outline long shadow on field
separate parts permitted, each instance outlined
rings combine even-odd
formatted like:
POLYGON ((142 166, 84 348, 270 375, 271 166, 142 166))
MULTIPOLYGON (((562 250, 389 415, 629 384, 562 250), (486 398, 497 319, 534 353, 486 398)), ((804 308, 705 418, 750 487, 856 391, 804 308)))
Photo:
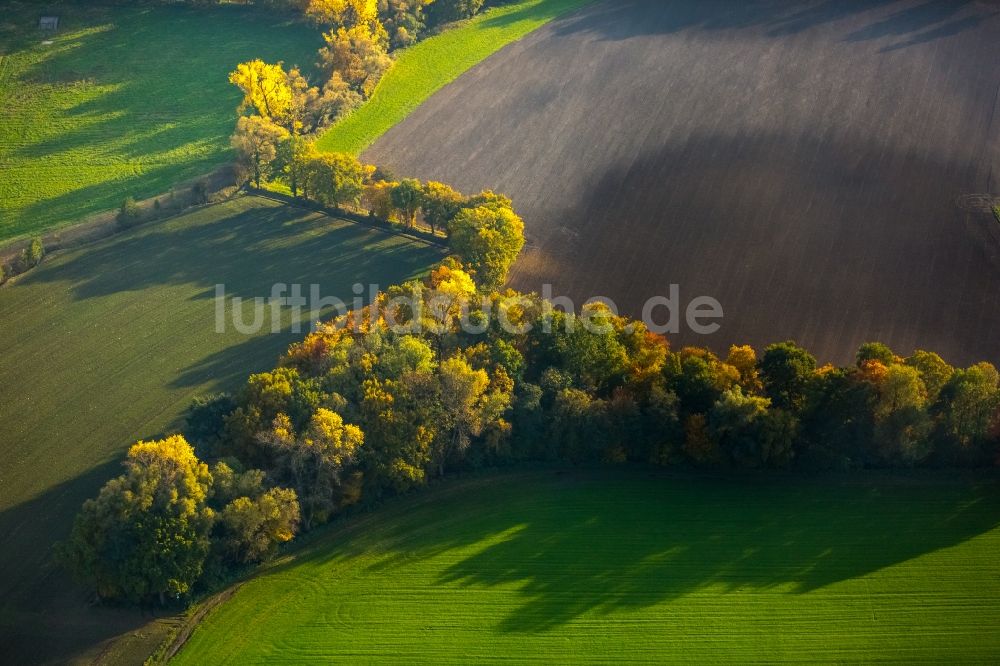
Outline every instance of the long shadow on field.
MULTIPOLYGON (((186 214, 182 220, 156 224, 75 252, 68 260, 60 260, 26 275, 22 284, 50 282, 68 286, 78 300, 166 285, 197 284, 206 287, 199 297, 206 300, 215 299, 214 285, 224 285, 226 296, 268 298, 275 283, 303 285, 304 296, 320 276, 324 285, 342 285, 338 296, 349 297, 350 284, 367 284, 376 274, 394 282, 417 275, 441 253, 435 248, 301 209, 266 204, 219 218, 212 206, 186 214)), ((320 296, 335 295, 321 291, 320 296)))
MULTIPOLYGON (((350 298, 352 283, 381 278, 391 285, 417 275, 442 255, 439 249, 306 211, 251 198, 188 212, 184 218, 160 222, 50 258, 9 289, 34 293, 67 290, 75 301, 107 297, 114 308, 114 294, 130 290, 146 296, 144 301, 131 297, 122 300, 134 315, 133 327, 169 326, 171 312, 157 297, 175 287, 204 306, 204 337, 213 333, 215 284, 223 283, 229 296, 268 297, 274 282, 322 284, 321 295, 350 298)), ((0 532, 4 539, 0 554, 0 653, 8 663, 64 662, 111 636, 139 627, 149 618, 112 609, 88 609, 84 593, 71 585, 49 559, 54 540, 64 538, 82 502, 95 494, 103 483, 120 472, 120 448, 112 460, 31 498, 15 497, 0 482, 0 498, 13 505, 0 511, 0 532)), ((251 372, 271 366, 290 341, 303 338, 304 333, 288 332, 286 316, 284 332, 247 337, 233 335, 210 347, 225 346, 219 351, 208 355, 202 347, 183 349, 153 347, 143 352, 167 357, 168 364, 153 370, 169 388, 209 385, 220 390, 230 390, 251 372), (170 360, 181 364, 198 359, 186 367, 170 366, 170 360)), ((31 431, 2 442, 4 455, 20 460, 31 454, 31 431)), ((96 398, 89 407, 109 420, 117 419, 116 405, 96 398)), ((70 423, 57 441, 65 447, 81 446, 74 436, 82 426, 70 423)), ((106 325, 93 316, 74 321, 77 327, 92 329, 106 325)), ((95 354, 95 363, 101 364, 100 351, 88 349, 77 345, 80 354, 95 354)), ((164 433, 136 432, 136 438, 154 438, 164 433)), ((109 336, 123 335, 121 330, 109 330, 109 336)), ((29 308, 34 304, 27 297, 21 301, 29 308)), ((41 317, 37 324, 44 327, 48 319, 41 317)), ((4 351, 18 355, 18 348, 4 351)))
POLYGON ((249 375, 273 369, 276 365, 279 358, 292 343, 302 340, 307 333, 309 323, 304 323, 300 332, 291 331, 288 326, 284 326, 279 333, 271 333, 254 337, 247 337, 244 341, 228 345, 219 351, 204 357, 191 365, 179 371, 169 383, 170 388, 208 386, 207 393, 232 389, 241 386, 249 375))
MULTIPOLYGON (((984 191, 988 161, 973 162, 979 147, 970 146, 965 162, 831 131, 820 134, 741 131, 731 135, 694 133, 650 138, 645 149, 593 171, 579 190, 579 198, 562 196, 570 205, 546 213, 547 223, 528 228, 532 238, 511 279, 516 288, 539 291, 546 282, 578 304, 597 295, 610 297, 624 314, 641 318, 646 300, 679 285, 681 323, 671 343, 709 346, 722 354, 732 344, 764 345, 793 337, 825 362, 850 363, 859 344, 879 339, 907 355, 917 348, 932 349, 957 364, 1000 360, 1000 309, 996 289, 1000 268, 989 245, 969 229, 975 224, 992 224, 987 213, 972 220, 956 204, 957 194, 984 191), (725 312, 719 332, 701 336, 683 324, 683 307, 701 295, 719 300, 725 312)), ((668 316, 662 307, 654 312, 654 322, 666 323, 668 316)), ((928 131, 928 145, 947 140, 928 131)))
MULTIPOLYGON (((315 45, 303 38, 319 32, 281 15, 265 16, 236 7, 206 12, 177 7, 148 8, 86 7, 79 4, 61 7, 61 30, 54 36, 34 32, 38 11, 29 5, 15 4, 9 21, 30 38, 16 41, 20 48, 42 49, 35 63, 20 76, 24 81, 60 85, 86 84, 72 106, 52 112, 53 126, 42 122, 40 131, 13 141, 11 154, 29 163, 40 158, 66 174, 52 186, 65 193, 43 198, 17 212, 17 225, 37 225, 39 220, 64 221, 116 206, 127 194, 141 198, 162 192, 173 183, 205 173, 227 159, 233 120, 228 111, 235 108, 240 94, 227 80, 228 73, 241 61, 255 57, 292 63, 299 59, 309 72, 315 45), (71 170, 81 166, 84 183, 96 168, 101 182, 81 187, 71 170), (42 48, 37 42, 51 37, 56 43, 42 48), (99 171, 111 163, 123 166, 116 171, 99 171)), ((23 169, 14 173, 16 178, 31 178, 23 169)))
POLYGON ((696 1, 692 0, 624 0, 605 3, 561 20, 554 28, 555 34, 564 35, 580 31, 591 32, 606 39, 626 39, 646 34, 663 34, 691 30, 720 31, 739 29, 751 29, 776 38, 791 36, 834 23, 844 22, 842 40, 856 42, 887 38, 911 38, 886 48, 899 48, 951 35, 975 27, 985 18, 992 16, 993 12, 967 1, 948 2, 907 0, 816 0, 809 2, 788 3, 783 0, 760 0, 736 3, 725 0, 696 1))
POLYGON ((121 472, 121 463, 115 460, 97 466, 79 476, 54 486, 30 500, 0 511, 0 533, 5 537, 0 553, 0 652, 5 663, 18 664, 41 663, 67 663, 103 641, 140 628, 156 616, 147 611, 124 607, 94 606, 89 603, 87 591, 75 585, 70 576, 53 560, 53 542, 68 537, 73 517, 82 502, 95 494, 103 483, 121 472))
POLYGON ((799 594, 847 581, 960 543, 1000 526, 1000 487, 994 479, 963 484, 925 478, 915 483, 903 478, 828 483, 786 478, 680 478, 652 473, 618 483, 606 500, 602 487, 612 475, 592 475, 581 480, 540 480, 538 494, 489 489, 467 494, 459 511, 429 507, 391 525, 398 548, 371 569, 380 570, 472 546, 476 553, 451 564, 438 579, 441 584, 518 589, 524 603, 501 621, 500 629, 509 632, 543 632, 587 613, 639 609, 710 588, 714 594, 751 590, 799 594))

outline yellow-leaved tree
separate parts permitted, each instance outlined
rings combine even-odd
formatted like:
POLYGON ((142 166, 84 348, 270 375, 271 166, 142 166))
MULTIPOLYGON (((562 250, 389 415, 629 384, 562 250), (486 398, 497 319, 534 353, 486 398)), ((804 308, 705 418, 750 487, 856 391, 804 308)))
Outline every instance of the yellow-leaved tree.
POLYGON ((358 426, 344 423, 339 414, 324 408, 317 408, 301 435, 297 435, 289 417, 281 412, 274 420, 271 429, 260 434, 260 441, 266 444, 277 461, 276 471, 293 485, 300 503, 303 524, 306 529, 327 520, 334 510, 356 500, 360 486, 360 473, 352 469, 357 454, 364 441, 364 434, 358 426))
POLYGON ((329 25, 348 27, 359 25, 370 25, 377 24, 381 27, 378 14, 378 0, 309 0, 305 13, 316 22, 329 25))
POLYGON ((257 59, 239 65, 230 75, 228 80, 243 91, 244 97, 239 107, 241 114, 250 111, 271 122, 292 131, 294 121, 294 97, 292 88, 289 83, 288 76, 280 64, 270 64, 257 59))
POLYGON ((337 74, 354 90, 366 97, 370 96, 381 77, 392 64, 392 60, 387 53, 387 39, 384 29, 376 22, 375 28, 366 23, 347 27, 340 27, 325 34, 324 38, 326 45, 319 50, 320 64, 332 75, 337 74))
POLYGON ((128 451, 124 474, 108 482, 97 497, 86 502, 76 520, 70 539, 63 547, 62 559, 78 577, 92 585, 102 598, 124 598, 135 602, 186 594, 201 574, 210 545, 209 537, 215 516, 207 501, 213 480, 207 466, 196 457, 193 449, 182 436, 176 435, 163 440, 136 443, 128 451))

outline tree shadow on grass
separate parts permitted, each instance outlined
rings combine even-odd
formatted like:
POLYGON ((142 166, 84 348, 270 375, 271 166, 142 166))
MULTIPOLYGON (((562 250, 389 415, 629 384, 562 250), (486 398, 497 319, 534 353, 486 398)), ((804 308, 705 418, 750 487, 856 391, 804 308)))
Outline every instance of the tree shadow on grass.
POLYGON ((156 618, 167 617, 177 612, 170 609, 141 609, 125 606, 93 605, 90 593, 77 585, 54 558, 54 543, 68 537, 74 516, 84 500, 93 496, 108 479, 121 473, 121 462, 115 459, 97 465, 78 476, 53 486, 31 499, 0 511, 0 532, 5 536, 0 555, 0 653, 8 664, 70 663, 86 653, 94 657, 99 645, 118 636, 135 632, 156 618))
POLYGON ((215 297, 214 285, 224 285, 227 296, 268 298, 275 283, 301 284, 307 297, 310 283, 322 284, 321 296, 335 295, 350 302, 352 284, 384 280, 382 287, 417 276, 443 254, 436 248, 307 210, 272 203, 252 197, 228 204, 197 209, 172 220, 156 223, 79 250, 27 274, 22 284, 50 282, 68 286, 77 300, 104 296, 126 290, 139 291, 161 286, 191 284, 203 286, 197 298, 209 300, 215 297))
MULTIPOLYGON (((155 322, 169 321, 170 306, 178 301, 159 302, 160 289, 194 285, 190 299, 204 302, 204 336, 192 335, 192 349, 151 349, 148 353, 195 361, 174 371, 169 364, 149 372, 161 372, 163 384, 172 389, 205 386, 208 391, 236 389, 249 373, 271 368, 289 343, 305 335, 289 330, 290 317, 285 317, 280 333, 271 334, 269 328, 253 336, 229 334, 225 341, 203 345, 204 337, 214 335, 214 284, 225 284, 228 296, 268 297, 274 282, 320 284, 322 296, 336 296, 350 302, 353 282, 384 281, 382 287, 419 275, 443 254, 440 249, 309 211, 248 197, 224 205, 206 207, 50 258, 8 288, 16 290, 38 288, 67 290, 75 302, 134 290, 146 300, 135 310, 155 322), (220 349, 208 354, 204 347, 220 349)), ((104 640, 142 626, 149 618, 133 611, 87 607, 85 592, 73 586, 51 560, 53 542, 66 536, 82 501, 95 495, 102 484, 120 472, 120 453, 135 439, 155 439, 175 430, 176 423, 161 432, 139 432, 130 440, 119 441, 112 459, 30 498, 5 498, 12 505, 0 512, 0 532, 5 538, 0 554, 0 653, 15 663, 64 662, 104 640)), ((95 398, 89 406, 109 419, 120 418, 108 400, 95 398)), ((8 441, 10 455, 29 456, 32 450, 28 441, 8 441)), ((75 445, 71 414, 65 443, 75 445)), ((88 327, 96 322, 77 320, 75 326, 88 327)), ((148 324, 141 318, 133 323, 137 328, 148 324)))
POLYGON ((508 539, 454 565, 441 580, 473 587, 518 582, 526 602, 501 623, 504 631, 538 631, 554 627, 590 611, 605 613, 646 607, 710 587, 725 592, 748 589, 802 593, 867 574, 958 543, 998 526, 996 488, 949 489, 943 501, 924 502, 925 495, 894 488, 860 487, 858 499, 826 496, 822 488, 814 494, 800 487, 793 491, 744 485, 742 491, 710 483, 686 496, 687 503, 677 506, 654 506, 643 522, 623 513, 635 511, 642 515, 642 507, 594 506, 586 520, 560 528, 557 510, 528 523, 508 539))
MULTIPOLYGON (((321 42, 318 30, 282 16, 261 16, 259 10, 231 7, 208 10, 179 7, 146 8, 61 6, 62 30, 51 38, 56 41, 18 76, 24 83, 86 84, 94 89, 82 88, 77 100, 66 98, 52 117, 58 131, 41 126, 11 144, 11 155, 27 167, 42 158, 47 165, 69 169, 79 166, 108 169, 100 183, 83 187, 68 177, 51 185, 54 196, 40 189, 35 201, 11 213, 18 234, 53 222, 64 222, 92 212, 113 208, 127 195, 145 197, 164 191, 170 184, 208 171, 228 159, 230 135, 239 92, 227 82, 228 73, 241 61, 256 57, 293 63, 299 61, 308 69, 321 42)), ((27 30, 37 19, 37 10, 29 5, 15 5, 11 21, 27 30)), ((20 48, 39 48, 37 43, 20 48)))
MULTIPOLYGON (((1000 526, 1000 486, 994 477, 973 477, 962 482, 924 474, 912 477, 881 475, 811 479, 766 475, 717 477, 618 470, 539 475, 531 484, 520 480, 507 487, 502 475, 450 497, 441 497, 398 515, 388 514, 373 538, 368 528, 339 547, 335 559, 353 557, 374 545, 386 554, 366 569, 369 574, 390 573, 394 567, 440 556, 459 549, 476 551, 445 568, 437 584, 475 588, 516 587, 522 603, 499 623, 503 632, 538 632, 550 630, 588 613, 607 614, 646 608, 706 589, 720 594, 746 590, 801 594, 860 577, 966 541, 1000 526)), ((330 552, 313 557, 331 558, 330 552)))

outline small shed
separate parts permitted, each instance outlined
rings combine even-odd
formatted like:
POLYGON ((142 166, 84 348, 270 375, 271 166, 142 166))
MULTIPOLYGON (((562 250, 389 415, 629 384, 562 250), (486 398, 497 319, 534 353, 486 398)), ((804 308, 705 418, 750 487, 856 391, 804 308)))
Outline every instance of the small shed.
POLYGON ((39 20, 39 29, 44 30, 53 31, 58 29, 59 17, 57 16, 42 16, 39 20))

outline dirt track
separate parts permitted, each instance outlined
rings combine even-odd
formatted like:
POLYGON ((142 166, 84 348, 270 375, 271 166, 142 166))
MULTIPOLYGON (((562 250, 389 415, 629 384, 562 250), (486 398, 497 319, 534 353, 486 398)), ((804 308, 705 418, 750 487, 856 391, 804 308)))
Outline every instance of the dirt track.
POLYGON ((974 194, 1000 194, 1000 4, 924 2, 706 2, 695 0, 622 0, 602 2, 553 23, 495 55, 441 91, 364 155, 401 173, 447 181, 467 192, 489 187, 509 193, 526 220, 529 245, 514 271, 513 286, 536 290, 546 281, 578 303, 594 295, 611 296, 623 311, 638 316, 644 301, 678 283, 685 301, 702 294, 716 297, 726 310, 722 329, 713 336, 682 334, 676 342, 708 345, 723 351, 732 341, 762 344, 793 337, 825 360, 848 362, 860 342, 879 338, 906 354, 916 347, 935 349, 957 364, 987 359, 1000 364, 1000 234, 974 194))

